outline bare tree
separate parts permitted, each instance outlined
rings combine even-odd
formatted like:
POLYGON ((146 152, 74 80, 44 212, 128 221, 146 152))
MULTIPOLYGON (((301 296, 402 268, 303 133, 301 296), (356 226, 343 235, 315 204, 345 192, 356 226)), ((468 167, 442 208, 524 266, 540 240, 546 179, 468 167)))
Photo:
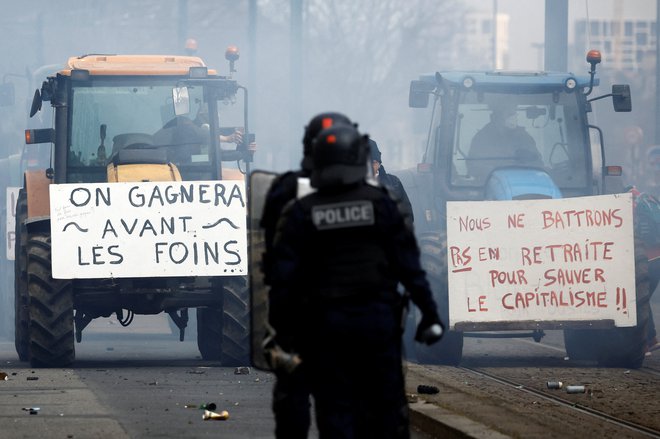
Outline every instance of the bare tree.
POLYGON ((248 85, 255 104, 256 117, 251 126, 257 133, 260 152, 257 159, 263 167, 289 167, 295 163, 277 161, 282 157, 292 157, 299 153, 304 123, 316 112, 328 110, 343 111, 379 140, 388 160, 399 157, 410 163, 417 154, 404 157, 397 151, 414 149, 414 145, 403 143, 410 138, 412 112, 407 106, 408 83, 420 74, 433 72, 448 66, 451 52, 455 54, 463 2, 453 0, 304 0, 303 62, 300 87, 303 104, 301 120, 293 123, 300 131, 291 132, 290 0, 259 0, 255 84, 248 84, 249 49, 247 44, 248 26, 248 3, 228 0, 152 0, 103 2, 98 0, 69 0, 65 7, 59 2, 36 0, 32 2, 8 2, 0 33, 8 41, 21 41, 21 44, 7 44, 0 48, 3 71, 16 73, 45 64, 62 63, 69 56, 91 53, 183 53, 180 38, 181 28, 186 27, 188 36, 197 39, 200 56, 221 74, 229 72, 223 54, 228 44, 238 44, 242 57, 234 76, 241 84, 248 85), (186 14, 180 14, 182 5, 187 5, 186 14))
MULTIPOLYGON (((383 144, 385 151, 403 148, 411 149, 412 145, 404 145, 404 138, 409 138, 410 110, 407 106, 407 93, 410 80, 422 74, 448 67, 451 53, 455 51, 455 38, 463 12, 459 1, 403 0, 363 0, 358 2, 347 0, 305 0, 304 33, 303 90, 304 114, 333 109, 344 111, 383 144)), ((288 24, 289 0, 261 0, 260 5, 261 16, 271 25, 285 29, 288 24)), ((396 154, 397 158, 405 158, 399 151, 390 151, 396 154)))

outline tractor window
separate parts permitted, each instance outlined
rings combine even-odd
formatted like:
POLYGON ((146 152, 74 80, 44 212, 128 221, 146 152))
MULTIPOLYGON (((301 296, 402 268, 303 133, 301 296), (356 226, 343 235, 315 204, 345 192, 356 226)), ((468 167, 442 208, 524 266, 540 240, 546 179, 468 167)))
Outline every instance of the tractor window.
POLYGON ((452 156, 452 184, 459 186, 483 186, 490 173, 497 168, 511 166, 535 167, 546 170, 560 188, 574 188, 587 186, 587 159, 586 134, 580 119, 575 95, 563 93, 507 94, 469 91, 461 96, 454 130, 452 156))
MULTIPOLYGON (((68 153, 68 181, 83 182, 106 181, 106 164, 123 149, 139 149, 148 150, 165 157, 175 165, 210 168, 210 156, 208 152, 209 137, 207 120, 201 122, 197 116, 204 108, 202 87, 190 87, 190 114, 175 117, 172 99, 173 82, 163 82, 155 85, 152 79, 149 84, 143 83, 98 82, 73 88, 70 109, 70 141, 68 153)), ((210 172, 202 172, 199 178, 210 178, 210 172)))

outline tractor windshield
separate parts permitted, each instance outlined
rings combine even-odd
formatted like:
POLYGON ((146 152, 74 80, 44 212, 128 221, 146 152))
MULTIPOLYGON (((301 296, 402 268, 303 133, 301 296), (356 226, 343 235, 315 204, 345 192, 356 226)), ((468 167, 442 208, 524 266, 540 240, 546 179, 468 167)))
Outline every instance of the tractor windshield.
POLYGON ((204 101, 203 86, 189 87, 189 114, 175 116, 172 96, 175 80, 158 81, 151 78, 146 80, 116 81, 94 81, 81 85, 75 84, 71 93, 69 116, 70 141, 67 154, 68 182, 105 181, 106 166, 116 158, 122 149, 137 149, 153 153, 153 157, 159 157, 176 165, 184 178, 190 180, 213 179, 212 155, 209 151, 210 136, 207 105, 204 101))
POLYGON ((451 184, 457 186, 483 186, 491 172, 497 168, 512 166, 534 167, 546 170, 554 179, 559 188, 578 188, 588 185, 587 163, 589 151, 586 132, 575 94, 569 94, 564 92, 517 94, 491 93, 470 90, 459 95, 456 121, 453 132, 453 147, 451 151, 451 184))

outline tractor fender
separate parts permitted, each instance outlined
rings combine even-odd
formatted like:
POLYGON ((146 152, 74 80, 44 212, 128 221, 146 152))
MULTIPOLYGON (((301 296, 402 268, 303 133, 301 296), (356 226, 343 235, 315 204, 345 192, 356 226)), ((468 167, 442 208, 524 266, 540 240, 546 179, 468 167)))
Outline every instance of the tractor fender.
POLYGON ((36 224, 48 222, 50 218, 49 185, 53 182, 52 179, 48 178, 44 170, 27 170, 25 174, 24 186, 27 194, 27 205, 28 211, 26 224, 29 230, 37 226, 36 224))

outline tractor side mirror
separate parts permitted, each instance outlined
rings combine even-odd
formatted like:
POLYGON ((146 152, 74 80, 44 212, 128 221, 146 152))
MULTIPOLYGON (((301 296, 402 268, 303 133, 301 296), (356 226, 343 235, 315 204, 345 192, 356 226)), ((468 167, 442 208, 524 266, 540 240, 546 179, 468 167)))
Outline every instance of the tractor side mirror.
POLYGON ((435 88, 435 84, 424 81, 417 80, 413 80, 410 84, 409 97, 409 107, 414 108, 424 108, 428 107, 429 95, 433 92, 435 88))
POLYGON ((30 117, 33 117, 37 112, 41 110, 42 106, 42 98, 39 90, 38 88, 35 92, 32 102, 30 112, 30 117))
POLYGON ((617 112, 630 112, 632 108, 632 103, 631 99, 630 86, 627 84, 613 84, 612 87, 612 95, 614 111, 617 112))

